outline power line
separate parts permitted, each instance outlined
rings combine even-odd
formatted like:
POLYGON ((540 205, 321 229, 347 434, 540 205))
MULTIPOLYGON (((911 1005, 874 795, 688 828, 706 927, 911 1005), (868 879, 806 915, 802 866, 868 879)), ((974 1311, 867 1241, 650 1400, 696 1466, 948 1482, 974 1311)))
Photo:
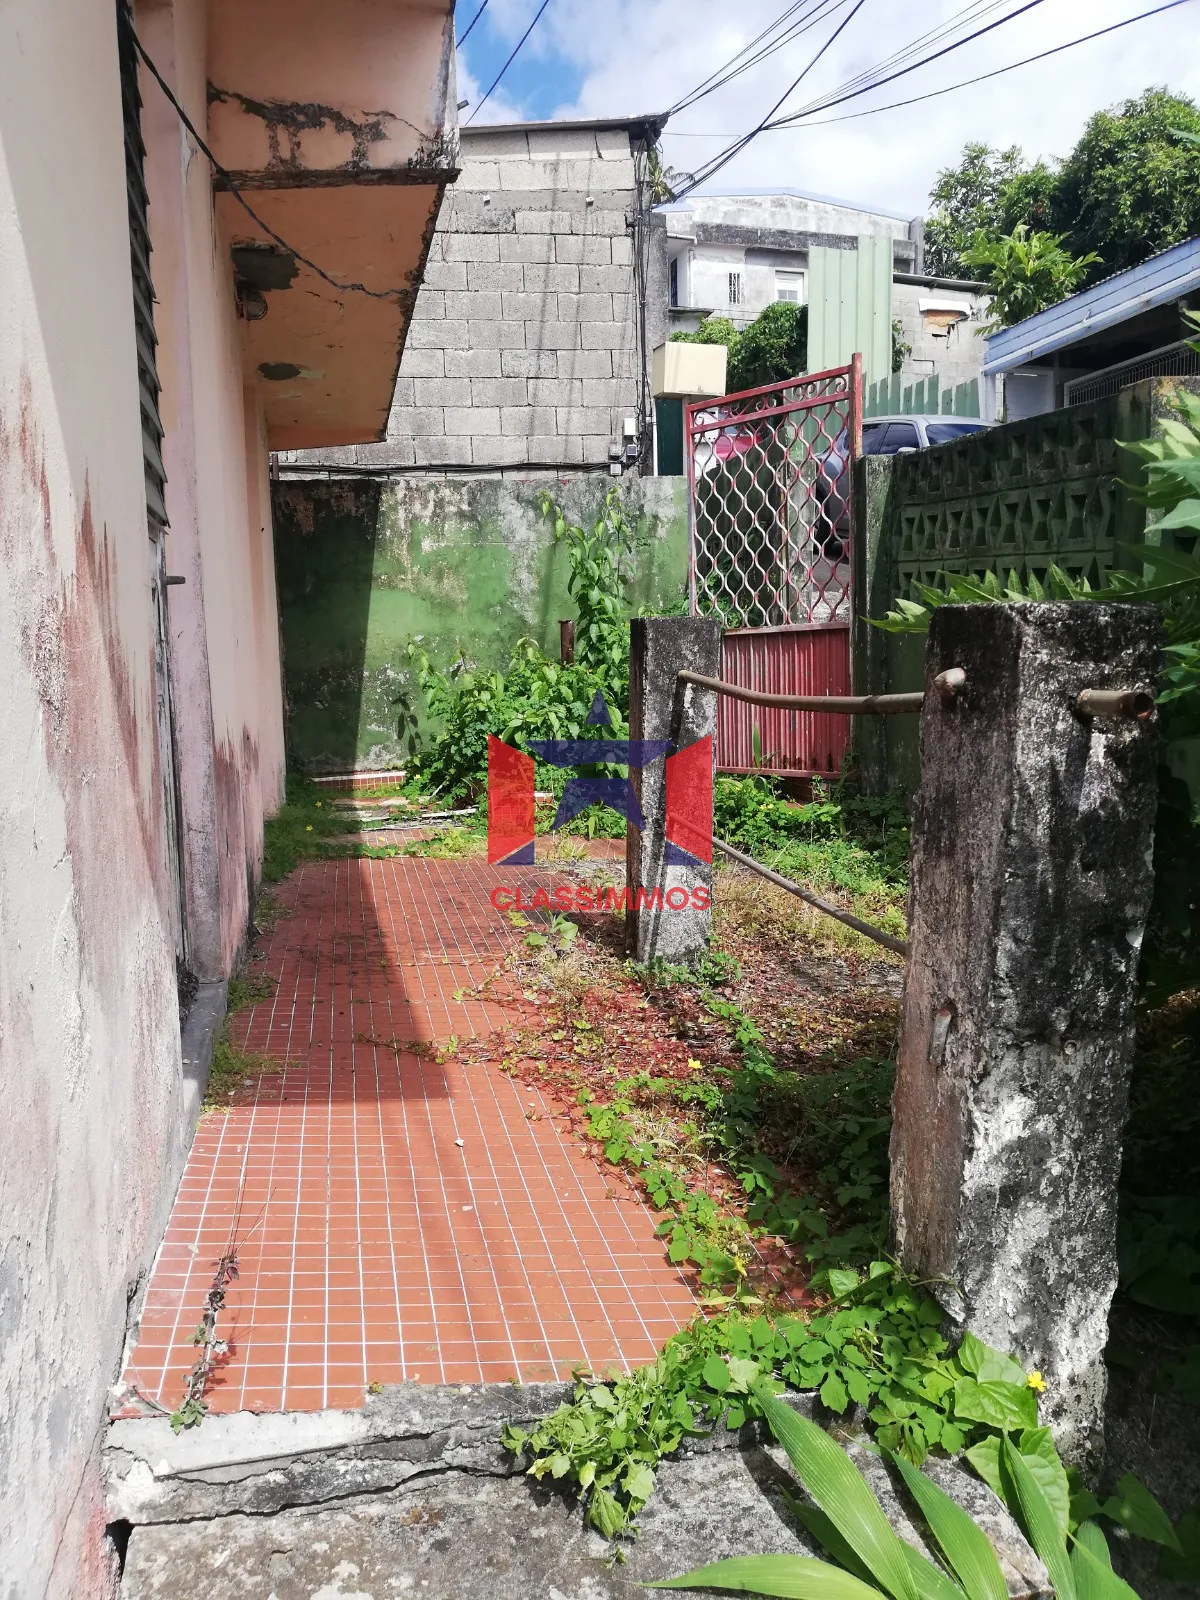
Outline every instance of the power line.
POLYGON ((467 125, 471 122, 499 84, 549 4, 549 0, 542 0, 542 4, 502 68, 482 98, 472 111, 467 120, 467 125))
POLYGON ((857 0, 851 10, 776 102, 767 115, 757 126, 741 139, 707 163, 698 175, 693 175, 691 182, 678 193, 675 198, 681 198, 697 187, 700 182, 706 181, 730 161, 769 125, 770 119, 803 79, 815 66, 862 7, 866 0, 857 0))
MULTIPOLYGON (((1025 0, 1024 4, 980 28, 943 46, 938 50, 883 77, 864 83, 861 75, 830 94, 819 98, 801 111, 772 121, 770 116, 704 165, 688 186, 680 192, 679 199, 712 176, 762 132, 782 126, 791 125, 818 110, 828 108, 859 96, 909 73, 979 38, 1041 4, 1044 0, 1025 0)), ((893 56, 879 66, 886 66, 899 57, 893 56)), ((910 45, 900 55, 911 51, 910 45)))
POLYGON ((456 48, 461 49, 483 13, 487 8, 488 0, 483 0, 464 33, 456 41, 456 48))
POLYGON ((145 49, 130 22, 129 32, 134 48, 216 174, 221 178, 231 195, 271 240, 289 253, 293 258, 339 292, 359 292, 373 299, 390 300, 404 297, 412 292, 406 288, 379 290, 373 289, 360 282, 341 282, 294 248, 263 219, 248 203, 229 171, 220 163, 196 128, 185 110, 145 49))
MULTIPOLYGON (((804 128, 825 126, 849 120, 855 120, 893 109, 904 107, 944 95, 1037 62, 1138 22, 1175 8, 1193 0, 1166 0, 1166 3, 1118 22, 1002 67, 921 95, 832 118, 805 120, 804 128)), ((717 131, 706 133, 672 130, 671 138, 717 138, 736 139, 738 135, 717 131)), ((788 120, 781 119, 763 131, 779 131, 797 126, 788 120)))
POLYGON ((846 92, 836 90, 812 103, 801 111, 779 119, 770 126, 780 126, 797 121, 817 110, 826 109, 859 96, 920 68, 990 32, 1041 4, 1045 0, 1026 0, 1025 4, 999 18, 911 64, 887 75, 856 87, 847 87, 846 92))
POLYGON ((673 106, 667 114, 675 115, 706 97, 779 50, 815 25, 837 0, 815 0, 816 9, 792 24, 755 54, 750 54, 807 2, 796 0, 775 21, 673 106))

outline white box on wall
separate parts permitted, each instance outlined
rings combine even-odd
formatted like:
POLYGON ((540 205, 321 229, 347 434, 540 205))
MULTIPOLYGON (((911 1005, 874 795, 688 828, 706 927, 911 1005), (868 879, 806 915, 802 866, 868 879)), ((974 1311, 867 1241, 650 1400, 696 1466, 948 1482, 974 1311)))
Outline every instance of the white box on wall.
POLYGON ((667 342, 657 347, 652 354, 652 395, 656 398, 686 398, 719 396, 726 393, 727 346, 719 345, 705 345, 682 342, 667 342))

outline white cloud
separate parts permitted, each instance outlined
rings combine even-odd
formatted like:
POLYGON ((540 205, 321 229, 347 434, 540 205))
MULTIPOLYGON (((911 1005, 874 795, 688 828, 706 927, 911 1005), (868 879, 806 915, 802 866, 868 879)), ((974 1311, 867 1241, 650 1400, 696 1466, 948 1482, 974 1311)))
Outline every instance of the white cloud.
MULTIPOLYGON (((1091 112, 1159 84, 1200 99, 1200 6, 1191 3, 1014 73, 920 104, 855 120, 762 135, 715 178, 711 187, 786 186, 868 202, 912 215, 922 212, 937 169, 955 162, 967 139, 1023 146, 1029 156, 1061 156, 1071 148, 1091 112)), ((539 28, 538 54, 553 50, 584 74, 580 93, 557 116, 633 115, 664 109, 722 64, 784 9, 778 0, 553 0, 539 28)), ((826 114, 836 116, 955 83, 1147 10, 1153 0, 1045 0, 1025 15, 893 84, 826 114)), ((673 121, 664 139, 669 165, 690 171, 760 119, 845 13, 841 8, 829 19, 673 121)), ((964 0, 927 0, 918 6, 891 0, 868 0, 784 109, 795 109, 867 69, 966 8, 964 0)), ((491 0, 506 25, 527 14, 528 0, 491 0)), ((976 2, 980 25, 1016 7, 976 2)))

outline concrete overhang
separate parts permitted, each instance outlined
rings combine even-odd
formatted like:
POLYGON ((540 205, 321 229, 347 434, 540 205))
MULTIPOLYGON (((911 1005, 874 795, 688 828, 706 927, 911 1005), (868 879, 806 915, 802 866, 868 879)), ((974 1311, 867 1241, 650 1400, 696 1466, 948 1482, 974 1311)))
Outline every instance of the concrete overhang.
POLYGON ((222 170, 214 178, 216 216, 230 260, 230 289, 256 318, 243 323, 247 367, 260 381, 270 449, 288 449, 367 442, 384 439, 397 369, 444 187, 457 176, 458 146, 452 0, 209 0, 208 139, 222 170))

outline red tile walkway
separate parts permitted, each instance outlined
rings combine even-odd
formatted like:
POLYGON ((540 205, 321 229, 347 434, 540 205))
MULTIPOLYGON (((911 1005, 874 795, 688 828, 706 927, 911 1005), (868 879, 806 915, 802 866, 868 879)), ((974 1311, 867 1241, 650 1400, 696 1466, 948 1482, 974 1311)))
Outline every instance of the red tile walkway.
POLYGON ((284 1071, 256 1079, 227 1113, 208 1113, 201 1122, 151 1282, 126 1380, 163 1405, 176 1406, 197 1353, 191 1343, 218 1258, 238 1236, 241 1277, 232 1285, 216 1332, 230 1342, 229 1359, 209 1390, 212 1410, 302 1410, 361 1404, 367 1384, 405 1381, 460 1383, 562 1377, 581 1364, 600 1372, 644 1362, 696 1309, 690 1289, 666 1261, 646 1208, 618 1198, 544 1099, 492 1067, 445 1065, 412 1044, 486 1032, 511 1016, 515 997, 503 972, 488 998, 459 994, 495 972, 517 936, 487 898, 493 884, 551 882, 539 869, 490 868, 480 863, 398 858, 317 863, 301 868, 279 893, 286 912, 267 940, 262 968, 278 980, 273 998, 233 1019, 238 1042, 289 1063, 284 1071))

